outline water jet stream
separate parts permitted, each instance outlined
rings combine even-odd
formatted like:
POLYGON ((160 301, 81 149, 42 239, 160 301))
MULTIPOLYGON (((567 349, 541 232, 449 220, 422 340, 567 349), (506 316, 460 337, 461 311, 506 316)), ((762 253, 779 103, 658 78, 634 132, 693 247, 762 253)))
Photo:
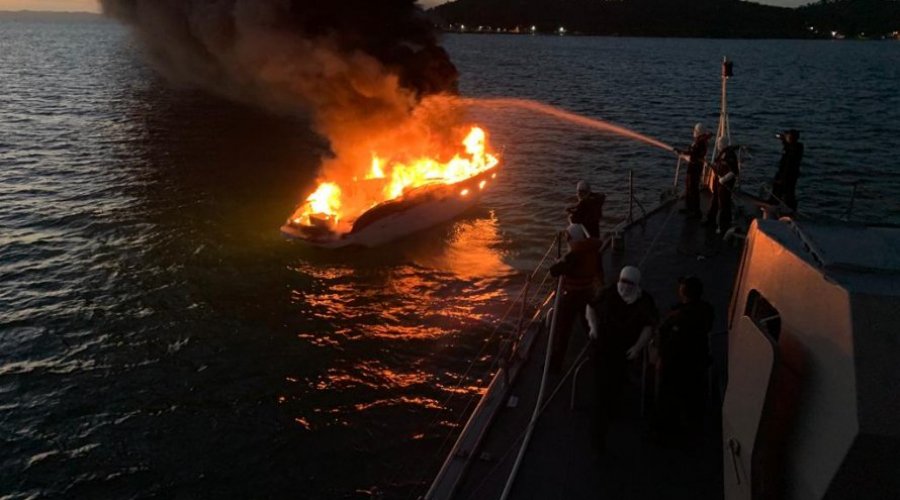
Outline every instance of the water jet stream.
POLYGON ((540 113, 579 125, 615 134, 641 142, 664 150, 668 152, 676 152, 672 146, 627 128, 598 119, 591 118, 536 101, 514 98, 487 98, 483 99, 471 98, 460 98, 459 102, 464 105, 476 107, 501 108, 506 107, 517 108, 540 113))

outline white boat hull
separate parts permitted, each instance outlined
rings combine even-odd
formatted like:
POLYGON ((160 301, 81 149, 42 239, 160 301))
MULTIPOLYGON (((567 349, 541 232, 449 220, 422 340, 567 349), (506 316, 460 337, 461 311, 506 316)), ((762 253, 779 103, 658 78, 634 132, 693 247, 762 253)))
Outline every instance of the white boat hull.
POLYGON ((489 181, 496 177, 496 168, 469 179, 452 185, 438 187, 420 196, 414 196, 404 200, 389 202, 372 209, 357 220, 352 231, 342 234, 313 229, 288 222, 281 229, 282 234, 287 237, 303 241, 313 246, 325 248, 338 248, 352 246, 375 247, 453 219, 457 217, 477 204, 481 193, 489 181))

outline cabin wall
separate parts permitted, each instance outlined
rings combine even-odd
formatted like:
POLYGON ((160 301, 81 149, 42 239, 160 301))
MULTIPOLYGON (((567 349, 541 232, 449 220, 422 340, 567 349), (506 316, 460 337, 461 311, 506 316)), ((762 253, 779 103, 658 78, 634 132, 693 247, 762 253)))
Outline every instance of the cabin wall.
MULTIPOLYGON (((821 272, 754 225, 734 303, 732 324, 744 313, 749 292, 756 290, 776 308, 781 318, 780 337, 775 342, 782 367, 799 380, 798 397, 771 402, 780 409, 774 413, 793 415, 794 422, 787 427, 782 462, 784 498, 799 499, 817 499, 823 496, 858 432, 851 316, 849 297, 844 289, 826 280, 821 272), (792 406, 789 411, 784 411, 785 404, 792 406)), ((788 230, 783 226, 775 226, 771 231, 788 230)))

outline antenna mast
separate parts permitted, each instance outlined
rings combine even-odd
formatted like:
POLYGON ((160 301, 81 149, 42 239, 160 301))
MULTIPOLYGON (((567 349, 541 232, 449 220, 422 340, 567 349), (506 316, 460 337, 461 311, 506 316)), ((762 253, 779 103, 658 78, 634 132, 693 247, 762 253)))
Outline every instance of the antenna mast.
POLYGON ((721 83, 721 95, 720 114, 716 140, 714 145, 712 158, 715 159, 722 150, 731 145, 731 139, 729 121, 727 107, 727 87, 728 81, 733 75, 733 62, 724 57, 722 62, 721 83))

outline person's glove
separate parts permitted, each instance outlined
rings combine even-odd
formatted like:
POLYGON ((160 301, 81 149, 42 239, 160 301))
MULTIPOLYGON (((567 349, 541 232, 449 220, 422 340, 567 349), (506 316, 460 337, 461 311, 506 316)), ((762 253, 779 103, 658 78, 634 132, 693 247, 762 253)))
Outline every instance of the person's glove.
POLYGON ((599 337, 598 319, 595 311, 591 305, 587 306, 585 315, 589 326, 589 330, 588 335, 591 340, 595 340, 599 337))
POLYGON ((636 345, 634 345, 626 351, 626 356, 628 360, 634 360, 638 358, 642 350, 641 348, 636 345))

